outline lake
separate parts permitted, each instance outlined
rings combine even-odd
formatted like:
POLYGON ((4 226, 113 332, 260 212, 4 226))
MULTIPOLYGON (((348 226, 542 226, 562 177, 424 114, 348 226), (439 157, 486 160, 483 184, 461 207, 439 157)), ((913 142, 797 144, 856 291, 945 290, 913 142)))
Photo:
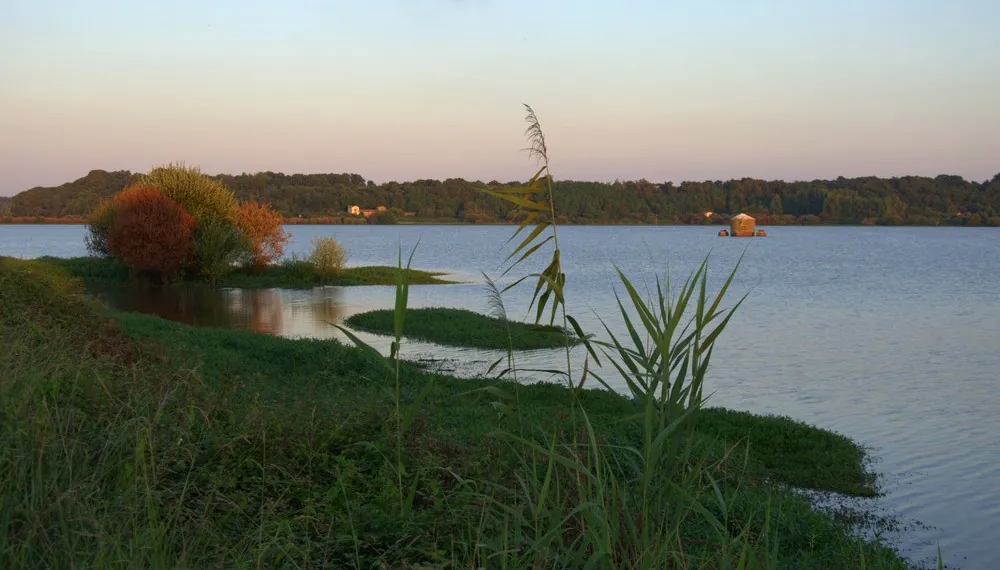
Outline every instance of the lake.
MULTIPOLYGON (((1000 526, 1000 274, 1000 229, 981 228, 771 227, 767 238, 739 239, 716 237, 717 227, 580 226, 560 228, 568 307, 588 332, 600 332, 599 315, 620 331, 613 291, 618 284, 612 264, 620 266, 631 278, 649 284, 668 269, 678 284, 711 251, 710 270, 716 288, 744 252, 731 299, 749 295, 717 346, 707 385, 711 405, 786 415, 846 434, 872 449, 885 494, 870 505, 881 513, 901 518, 905 524, 897 545, 911 560, 924 561, 935 557, 939 543, 949 567, 994 569, 1000 559, 995 544, 1000 526)), ((293 238, 286 253, 306 253, 314 236, 333 235, 347 247, 352 265, 395 264, 399 243, 407 251, 419 241, 413 267, 442 271, 466 284, 411 287, 411 306, 445 306, 487 311, 483 272, 496 277, 512 228, 493 226, 289 226, 293 238)), ((307 290, 169 292, 158 298, 129 291, 108 292, 106 299, 122 308, 161 314, 184 322, 236 327, 289 336, 337 337, 330 324, 358 311, 392 307, 392 287, 322 288, 307 290)), ((22 257, 85 255, 83 226, 0 226, 0 254, 22 257)), ((483 372, 494 353, 409 343, 403 354, 453 373, 470 376, 483 372)), ((521 366, 557 367, 564 357, 560 351, 544 350, 518 355, 521 366)), ((526 317, 531 292, 527 286, 505 298, 511 316, 526 317)), ((385 338, 363 336, 385 349, 385 338)), ((538 263, 515 271, 538 270, 538 263)))

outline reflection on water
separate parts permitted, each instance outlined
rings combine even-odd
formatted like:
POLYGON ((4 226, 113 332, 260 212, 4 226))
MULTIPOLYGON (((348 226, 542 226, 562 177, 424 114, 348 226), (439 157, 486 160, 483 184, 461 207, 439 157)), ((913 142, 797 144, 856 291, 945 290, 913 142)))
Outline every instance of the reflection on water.
POLYGON ((108 289, 100 295, 103 300, 119 310, 145 313, 192 325, 239 329, 280 336, 324 338, 334 336, 330 323, 340 323, 344 317, 343 290, 337 287, 320 287, 304 290, 270 289, 255 290, 235 289, 214 290, 201 287, 126 287, 108 289))
MULTIPOLYGON (((230 289, 214 290, 202 287, 171 287, 123 286, 102 291, 98 296, 110 306, 118 310, 148 314, 191 325, 245 330, 291 338, 340 339, 350 346, 351 342, 335 326, 352 314, 393 305, 394 287, 343 288, 331 286, 308 289, 230 289)), ((471 378, 483 375, 491 362, 504 355, 504 351, 473 349, 409 340, 404 343, 400 353, 403 358, 419 364, 430 370, 471 378)), ((553 357, 564 354, 559 350, 544 349, 523 352, 520 359, 528 368, 545 368, 553 357)), ((392 338, 353 330, 359 338, 384 354, 388 354, 392 338)), ((414 286, 417 291, 435 290, 437 286, 414 286)), ((549 374, 535 379, 549 380, 549 374)))
MULTIPOLYGON (((349 345, 354 344, 334 326, 352 314, 393 305, 394 287, 318 287, 311 289, 230 289, 214 290, 202 287, 173 287, 123 286, 104 291, 98 295, 110 306, 119 310, 149 314, 190 325, 238 329, 291 338, 338 339, 349 345)), ((408 340, 401 347, 401 357, 433 371, 469 378, 483 377, 492 362, 505 355, 504 351, 474 349, 408 340)), ((518 359, 521 366, 538 370, 552 368, 553 358, 564 356, 560 349, 543 349, 522 352, 518 359)), ((420 294, 443 293, 439 301, 430 304, 437 306, 448 304, 450 296, 459 291, 472 291, 476 296, 481 290, 478 283, 441 288, 437 286, 414 286, 413 293, 419 300, 420 294)), ((352 331, 362 340, 384 354, 389 354, 392 337, 357 331, 352 331)), ((535 375, 534 380, 557 380, 550 374, 535 375)), ((412 306, 427 306, 416 299, 412 306)))

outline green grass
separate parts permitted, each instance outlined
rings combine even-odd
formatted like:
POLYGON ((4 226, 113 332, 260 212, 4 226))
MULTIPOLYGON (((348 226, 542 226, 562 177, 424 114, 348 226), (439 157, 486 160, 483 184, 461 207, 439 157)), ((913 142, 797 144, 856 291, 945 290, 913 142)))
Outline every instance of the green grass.
POLYGON ((698 430, 726 442, 739 442, 734 451, 741 455, 749 446, 756 464, 755 472, 799 487, 834 491, 855 496, 873 496, 877 494, 875 476, 865 470, 866 454, 864 449, 845 436, 816 428, 788 417, 758 415, 723 409, 714 409, 698 418, 698 430))
MULTIPOLYGON (((323 285, 341 286, 394 285, 397 269, 393 267, 381 266, 349 267, 335 275, 320 275, 312 264, 304 261, 285 261, 262 270, 251 272, 239 269, 221 278, 217 285, 221 287, 235 287, 249 289, 280 288, 310 288, 323 285)), ((71 275, 80 279, 88 289, 112 283, 123 283, 132 280, 142 280, 143 276, 132 276, 126 267, 113 260, 96 257, 58 258, 44 257, 42 261, 64 269, 71 275)), ((440 278, 441 273, 410 270, 410 281, 415 284, 444 284, 455 283, 440 278)), ((195 277, 188 277, 179 283, 209 285, 206 280, 195 277)))
MULTIPOLYGON (((524 544, 504 552, 501 542, 526 540, 513 525, 522 502, 509 489, 537 490, 550 462, 496 435, 498 428, 543 446, 554 437, 569 444, 576 439, 566 387, 550 384, 483 383, 429 374, 413 366, 402 365, 399 398, 407 403, 417 400, 432 381, 403 443, 406 476, 400 497, 395 468, 386 458, 395 443, 395 398, 379 359, 333 341, 285 339, 240 331, 195 328, 144 315, 109 313, 81 293, 81 287, 62 270, 46 263, 0 260, 0 474, 0 568, 74 567, 436 567, 532 567, 533 555, 555 556, 546 567, 575 564, 560 543, 541 553, 524 544), (510 394, 513 413, 498 415, 498 393, 510 394), (484 548, 495 554, 484 563, 484 548)), ((871 476, 864 470, 862 449, 846 438, 787 419, 704 409, 693 426, 686 464, 690 500, 678 495, 679 527, 662 546, 687 561, 674 567, 718 567, 718 529, 705 523, 706 511, 729 521, 721 531, 758 548, 775 567, 855 567, 862 554, 870 568, 904 567, 892 550, 854 538, 847 527, 811 509, 805 500, 768 481, 870 495, 871 476)), ((582 390, 578 399, 601 443, 633 446, 641 436, 631 400, 605 391, 582 390)), ((571 506, 581 488, 577 477, 555 475, 547 496, 571 506)), ((622 456, 611 471, 629 472, 628 458, 622 456)), ((538 514, 563 519, 558 509, 544 509, 538 514)), ((613 479, 615 485, 631 486, 628 478, 613 479)))
MULTIPOLYGON (((505 350, 509 348, 520 350, 563 347, 566 342, 566 334, 558 327, 503 320, 462 309, 440 308, 407 309, 404 338, 428 341, 445 345, 476 348, 505 350)), ((391 335, 393 331, 393 310, 375 310, 353 315, 345 320, 345 324, 355 329, 380 334, 391 335)), ((571 334, 570 343, 578 342, 571 334)))

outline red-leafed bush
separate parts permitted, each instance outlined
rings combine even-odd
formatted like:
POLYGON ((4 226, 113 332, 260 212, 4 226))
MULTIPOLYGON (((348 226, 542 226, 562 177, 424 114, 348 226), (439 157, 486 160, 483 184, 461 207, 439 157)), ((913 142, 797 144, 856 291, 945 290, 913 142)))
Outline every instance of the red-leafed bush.
POLYGON ((261 268, 280 258, 289 239, 288 235, 283 228, 284 218, 278 211, 266 204, 255 202, 244 202, 239 207, 237 217, 237 224, 250 241, 253 249, 252 265, 261 268))
POLYGON ((110 253, 134 271, 155 271, 164 279, 176 274, 192 260, 195 219, 175 201, 165 195, 156 187, 140 183, 128 187, 113 197, 112 206, 115 214, 108 236, 108 244, 110 253))

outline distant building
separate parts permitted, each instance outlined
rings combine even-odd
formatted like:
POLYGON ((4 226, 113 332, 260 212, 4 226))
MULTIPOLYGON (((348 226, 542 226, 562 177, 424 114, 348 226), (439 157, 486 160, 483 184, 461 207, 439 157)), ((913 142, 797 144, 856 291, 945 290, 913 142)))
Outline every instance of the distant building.
POLYGON ((363 216, 367 218, 378 213, 388 212, 388 208, 383 205, 378 205, 376 209, 362 208, 358 205, 349 205, 347 211, 350 215, 359 216, 363 216))
POLYGON ((711 211, 708 211, 704 212, 704 217, 707 219, 711 218, 714 214, 715 213, 711 211))
POLYGON ((741 213, 730 219, 730 235, 734 237, 754 237, 755 233, 755 226, 756 222, 754 218, 744 213, 741 213))

